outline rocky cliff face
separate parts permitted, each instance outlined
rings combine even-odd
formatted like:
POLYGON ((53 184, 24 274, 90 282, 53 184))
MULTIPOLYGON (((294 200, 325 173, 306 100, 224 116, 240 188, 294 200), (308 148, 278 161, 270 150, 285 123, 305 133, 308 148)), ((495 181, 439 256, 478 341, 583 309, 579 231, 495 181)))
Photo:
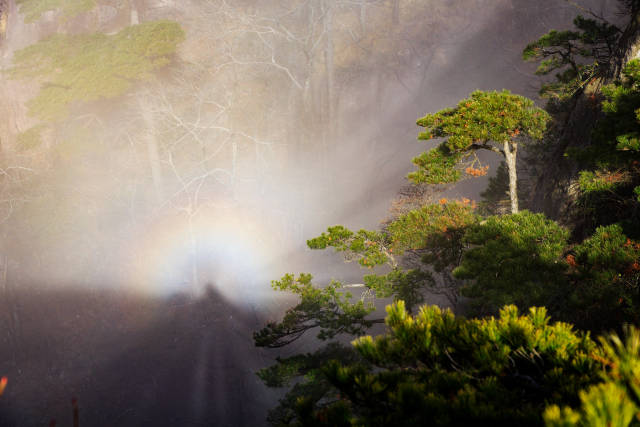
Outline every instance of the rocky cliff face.
POLYGON ((541 212, 565 225, 574 224, 577 198, 577 175, 579 168, 577 163, 564 155, 568 149, 582 147, 589 144, 591 140, 592 127, 587 125, 596 122, 600 114, 593 101, 586 96, 575 99, 570 111, 557 114, 559 125, 557 131, 543 147, 534 148, 525 156, 524 161, 528 170, 530 191, 527 205, 530 209, 541 212))

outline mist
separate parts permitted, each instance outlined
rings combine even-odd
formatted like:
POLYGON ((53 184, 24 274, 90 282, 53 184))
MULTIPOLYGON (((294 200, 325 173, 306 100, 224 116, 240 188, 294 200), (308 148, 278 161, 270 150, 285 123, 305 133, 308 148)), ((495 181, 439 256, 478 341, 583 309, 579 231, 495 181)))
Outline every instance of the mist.
MULTIPOLYGON (((363 272, 334 253, 308 251, 305 242, 336 223, 355 228, 378 228, 412 168, 411 158, 431 146, 417 140, 416 118, 454 104, 474 90, 506 89, 536 99, 539 84, 534 65, 521 61, 525 45, 551 29, 569 28, 578 10, 563 0, 373 0, 353 1, 188 0, 98 1, 94 7, 73 16, 63 9, 43 11, 32 23, 14 0, 0 0, 5 27, 0 33, 0 173, 0 264, 1 320, 0 373, 10 380, 0 403, 0 424, 17 426, 46 425, 53 418, 61 425, 71 425, 71 397, 79 398, 81 425, 266 425, 266 412, 280 396, 261 384, 254 371, 269 364, 279 353, 254 348, 251 334, 267 320, 276 320, 292 300, 271 290, 270 281, 288 273, 310 272, 320 284, 333 278, 358 283, 363 272), (56 34, 68 36, 97 33, 115 37, 127 26, 160 20, 176 21, 185 34, 165 63, 129 80, 108 75, 125 88, 92 98, 81 90, 77 98, 59 105, 60 118, 35 114, 33 101, 50 83, 42 76, 15 75, 17 52, 56 34)), ((478 199, 488 180, 484 177, 437 190, 446 197, 478 199)), ((610 2, 580 2, 611 14, 610 2)), ((487 156, 491 175, 499 162, 487 156)), ((294 350, 314 345, 307 339, 294 350)), ((98 87, 107 77, 96 75, 98 87)))

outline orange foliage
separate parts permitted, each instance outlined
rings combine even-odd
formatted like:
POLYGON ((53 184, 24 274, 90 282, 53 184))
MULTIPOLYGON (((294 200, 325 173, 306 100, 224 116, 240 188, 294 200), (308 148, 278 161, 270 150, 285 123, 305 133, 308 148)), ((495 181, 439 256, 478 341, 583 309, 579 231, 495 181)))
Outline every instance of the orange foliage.
POLYGON ((488 164, 487 166, 481 167, 480 168, 468 167, 464 170, 468 175, 475 176, 483 176, 487 175, 487 172, 489 168, 488 164))
POLYGON ((8 382, 8 378, 5 376, 3 376, 0 380, 0 397, 3 394, 5 389, 8 382))

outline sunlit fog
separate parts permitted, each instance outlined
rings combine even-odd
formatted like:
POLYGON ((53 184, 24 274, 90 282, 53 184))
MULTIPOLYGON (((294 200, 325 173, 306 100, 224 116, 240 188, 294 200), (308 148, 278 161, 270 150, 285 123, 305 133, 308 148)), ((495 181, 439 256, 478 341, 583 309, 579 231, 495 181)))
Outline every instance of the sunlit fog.
MULTIPOLYGON (((348 284, 362 283, 362 270, 357 263, 344 263, 341 254, 309 250, 306 242, 337 223, 354 229, 381 229, 414 166, 410 159, 436 144, 418 140, 417 118, 455 104, 475 90, 509 90, 543 104, 537 95, 542 79, 534 74, 537 64, 522 61, 523 47, 553 28, 566 29, 580 10, 571 1, 551 0, 0 0, 0 375, 9 378, 0 401, 0 426, 74 425, 74 408, 79 408, 81 426, 201 426, 267 425, 267 412, 284 393, 268 389, 254 373, 280 356, 309 351, 318 346, 310 336, 279 352, 254 346, 252 334, 268 321, 278 320, 296 298, 273 290, 270 282, 288 273, 310 272, 319 285, 338 278, 348 284)), ((467 198, 477 202, 500 161, 487 152, 478 158, 489 167, 487 176, 433 187, 424 200, 467 198)), ((610 1, 574 2, 617 19, 610 1)), ((426 302, 448 304, 441 296, 426 297, 426 302)))

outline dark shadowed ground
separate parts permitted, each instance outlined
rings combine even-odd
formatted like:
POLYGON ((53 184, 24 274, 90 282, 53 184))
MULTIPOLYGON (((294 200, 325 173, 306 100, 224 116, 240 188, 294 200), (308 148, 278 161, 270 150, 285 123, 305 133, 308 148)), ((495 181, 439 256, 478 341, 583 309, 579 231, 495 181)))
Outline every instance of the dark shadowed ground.
POLYGON ((6 391, 0 400, 0 426, 46 426, 54 418, 60 426, 72 426, 71 398, 76 397, 79 401, 81 426, 204 426, 263 425, 267 409, 275 404, 278 396, 261 384, 253 372, 268 363, 252 344, 251 333, 261 322, 254 314, 234 308, 212 289, 199 299, 177 296, 164 301, 105 293, 76 290, 24 292, 8 290, 2 305, 2 335, 0 343, 0 372, 9 379, 6 391))

